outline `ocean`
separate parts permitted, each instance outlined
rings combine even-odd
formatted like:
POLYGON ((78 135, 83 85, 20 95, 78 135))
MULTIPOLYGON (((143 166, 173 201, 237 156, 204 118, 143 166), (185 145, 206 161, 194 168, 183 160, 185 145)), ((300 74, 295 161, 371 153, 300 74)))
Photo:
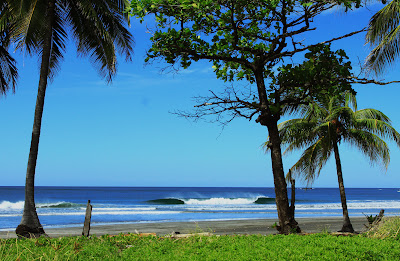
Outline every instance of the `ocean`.
MULTIPOLYGON (((139 223, 187 221, 226 220, 271 218, 277 218, 277 214, 273 188, 204 187, 35 187, 35 198, 37 210, 41 223, 46 228, 83 226, 84 218, 87 200, 91 200, 93 207, 91 226, 124 223, 139 223)), ((395 188, 347 188, 346 193, 350 216, 377 215, 381 209, 385 209, 385 215, 400 215, 400 190, 395 188)), ((338 217, 342 216, 339 192, 338 188, 324 188, 302 189, 298 188, 296 192, 296 217, 338 217)), ((24 202, 24 187, 4 187, 0 188, 0 231, 15 230, 21 219, 24 202)))

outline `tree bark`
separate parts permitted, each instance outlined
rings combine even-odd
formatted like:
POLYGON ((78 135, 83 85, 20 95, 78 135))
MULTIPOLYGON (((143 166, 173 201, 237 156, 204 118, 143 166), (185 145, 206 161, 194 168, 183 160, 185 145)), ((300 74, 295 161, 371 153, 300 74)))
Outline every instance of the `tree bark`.
POLYGON ((290 209, 292 218, 294 219, 295 215, 295 179, 293 179, 291 174, 291 170, 289 170, 289 178, 291 185, 291 198, 290 209))
POLYGON ((350 221, 349 215, 348 213, 347 204, 344 185, 343 179, 342 172, 340 157, 337 143, 335 142, 334 141, 333 146, 335 156, 337 172, 341 201, 343 212, 343 224, 342 229, 338 232, 349 232, 353 233, 355 231, 354 230, 350 221))
POLYGON ((35 179, 35 172, 37 160, 42 119, 44 104, 46 90, 49 71, 51 53, 52 49, 52 33, 54 20, 55 4, 55 0, 49 0, 48 3, 46 19, 47 28, 43 44, 42 57, 40 71, 40 75, 37 98, 34 117, 30 151, 29 155, 26 175, 25 194, 25 201, 22 219, 20 224, 16 229, 16 234, 21 237, 36 237, 46 235, 42 226, 40 223, 36 210, 34 197, 35 179))
POLYGON ((279 136, 278 123, 280 116, 280 112, 276 112, 277 117, 274 117, 269 107, 269 102, 266 90, 263 73, 264 67, 260 65, 259 70, 254 70, 259 98, 262 111, 256 121, 262 125, 268 128, 271 156, 272 167, 274 182, 275 196, 279 222, 279 226, 276 227, 280 234, 299 233, 301 230, 291 213, 289 206, 287 191, 287 186, 284 173, 281 150, 281 141, 279 136))
POLYGON ((294 218, 294 216, 289 206, 287 190, 287 185, 284 174, 281 150, 281 143, 278 129, 277 125, 277 121, 268 121, 267 127, 268 127, 271 154, 272 168, 274 180, 275 194, 278 215, 279 221, 278 231, 282 234, 297 233, 301 232, 301 230, 294 218))

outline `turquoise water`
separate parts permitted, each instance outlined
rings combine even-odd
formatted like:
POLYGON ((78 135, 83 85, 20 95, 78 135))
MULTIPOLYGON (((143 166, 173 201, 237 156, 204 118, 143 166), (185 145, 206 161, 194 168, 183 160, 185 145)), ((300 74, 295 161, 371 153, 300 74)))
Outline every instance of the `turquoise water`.
MULTIPOLYGON (((180 187, 176 188, 168 187, 37 187, 35 191, 36 206, 42 225, 46 228, 54 227, 79 226, 83 224, 87 200, 91 200, 93 206, 92 225, 123 223, 163 222, 186 221, 221 220, 267 218, 277 218, 273 188, 198 188, 180 187)), ((358 216, 376 214, 383 208, 386 215, 400 215, 400 190, 395 188, 350 188, 346 191, 350 216, 358 216)), ((339 192, 337 188, 317 188, 310 190, 296 189, 296 217, 326 217, 342 215, 339 192)), ((20 223, 24 201, 24 187, 0 187, 0 230, 13 230, 20 223)))

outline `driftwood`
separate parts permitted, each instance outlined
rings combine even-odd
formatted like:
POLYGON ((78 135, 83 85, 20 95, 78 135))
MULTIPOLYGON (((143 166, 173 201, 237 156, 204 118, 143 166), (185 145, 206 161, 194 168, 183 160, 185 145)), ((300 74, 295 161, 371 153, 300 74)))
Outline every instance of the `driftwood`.
POLYGON ((381 209, 381 210, 377 216, 376 215, 375 219, 371 225, 372 226, 376 226, 382 219, 384 215, 384 209, 381 209))
POLYGON ((92 209, 92 205, 90 204, 90 200, 88 200, 86 211, 84 225, 82 235, 87 237, 89 236, 90 228, 91 217, 92 209))
POLYGON ((379 224, 383 218, 384 214, 384 209, 381 209, 381 210, 378 215, 377 215, 374 217, 370 216, 366 216, 368 220, 369 224, 368 226, 366 225, 364 226, 368 229, 370 229, 375 226, 379 224))

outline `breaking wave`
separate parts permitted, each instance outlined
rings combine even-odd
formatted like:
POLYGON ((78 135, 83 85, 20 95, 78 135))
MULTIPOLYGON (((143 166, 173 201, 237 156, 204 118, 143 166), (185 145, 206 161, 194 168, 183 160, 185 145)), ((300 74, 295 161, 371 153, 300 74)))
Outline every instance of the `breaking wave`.
POLYGON ((39 208, 77 208, 86 206, 84 204, 80 204, 68 202, 58 202, 56 203, 40 203, 36 204, 36 207, 39 208))
POLYGON ((264 197, 248 198, 229 198, 217 197, 215 198, 196 198, 184 199, 170 198, 150 200, 145 202, 152 204, 165 205, 178 205, 182 204, 191 205, 237 205, 260 204, 273 204, 276 200, 273 198, 264 197))
POLYGON ((0 204, 0 211, 20 210, 22 210, 24 206, 24 201, 19 201, 14 203, 9 201, 2 201, 0 204))
POLYGON ((145 202, 152 204, 165 205, 171 205, 184 204, 186 203, 182 200, 173 198, 168 198, 164 199, 161 199, 149 200, 145 202))

